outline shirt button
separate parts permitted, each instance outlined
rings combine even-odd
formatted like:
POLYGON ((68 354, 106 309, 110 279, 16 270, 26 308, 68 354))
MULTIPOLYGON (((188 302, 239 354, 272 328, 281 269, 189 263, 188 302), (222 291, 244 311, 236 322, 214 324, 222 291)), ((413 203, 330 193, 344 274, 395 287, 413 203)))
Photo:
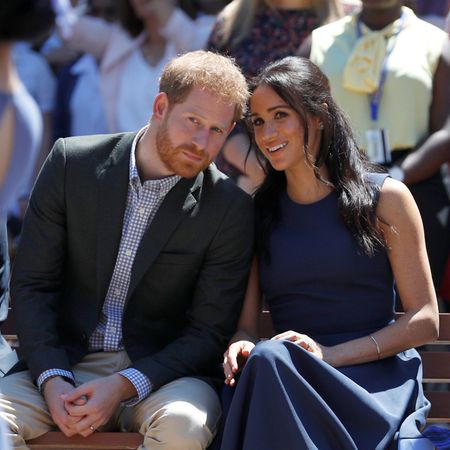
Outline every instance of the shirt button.
POLYGON ((111 334, 115 334, 117 330, 116 331, 116 327, 112 326, 110 328, 109 326, 109 331, 111 334))
POLYGON ((126 256, 131 256, 132 254, 131 250, 126 250, 125 253, 126 256))
POLYGON ((121 294, 121 290, 117 288, 115 290, 114 288, 114 293, 117 297, 118 296, 121 294))
POLYGON ((139 214, 143 215, 145 213, 145 209, 146 208, 142 207, 141 208, 140 207, 138 211, 139 213, 139 214))

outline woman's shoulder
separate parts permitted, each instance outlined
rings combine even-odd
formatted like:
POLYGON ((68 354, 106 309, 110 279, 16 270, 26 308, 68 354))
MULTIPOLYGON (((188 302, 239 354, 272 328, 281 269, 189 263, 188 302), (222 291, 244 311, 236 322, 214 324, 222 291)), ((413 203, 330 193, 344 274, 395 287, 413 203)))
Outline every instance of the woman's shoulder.
POLYGON ((389 174, 375 174, 379 180, 383 178, 380 185, 379 184, 380 190, 380 199, 383 197, 389 197, 389 200, 393 200, 397 198, 399 199, 404 198, 405 195, 411 195, 411 194, 408 188, 404 183, 400 181, 390 177, 389 174), (378 176, 381 175, 382 177, 378 176))

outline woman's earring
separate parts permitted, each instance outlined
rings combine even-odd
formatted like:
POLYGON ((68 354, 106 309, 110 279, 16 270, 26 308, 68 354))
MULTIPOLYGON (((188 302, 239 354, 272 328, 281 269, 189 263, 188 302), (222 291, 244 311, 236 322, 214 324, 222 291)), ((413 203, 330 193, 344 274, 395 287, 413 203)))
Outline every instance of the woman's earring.
POLYGON ((319 124, 319 129, 322 130, 324 129, 324 125, 321 121, 319 124))

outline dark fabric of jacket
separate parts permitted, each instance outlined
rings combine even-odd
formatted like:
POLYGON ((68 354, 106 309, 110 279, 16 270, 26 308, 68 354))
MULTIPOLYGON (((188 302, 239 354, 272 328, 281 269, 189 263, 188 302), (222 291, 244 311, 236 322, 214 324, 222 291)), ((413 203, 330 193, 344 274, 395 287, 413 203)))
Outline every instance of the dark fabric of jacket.
MULTIPOLYGON (((253 207, 251 199, 212 165, 194 179, 181 179, 167 195, 142 239, 134 261, 122 322, 123 343, 134 368, 147 375, 155 389, 181 376, 209 376, 219 364, 230 335, 234 332, 244 294, 253 247, 253 207)), ((15 371, 28 367, 34 379, 47 369, 56 368, 68 370, 87 353, 89 337, 97 324, 112 274, 120 242, 129 181, 129 159, 134 133, 123 133, 113 135, 70 138, 58 140, 47 160, 32 193, 12 274, 11 293, 15 319, 25 365, 19 363, 15 371)))

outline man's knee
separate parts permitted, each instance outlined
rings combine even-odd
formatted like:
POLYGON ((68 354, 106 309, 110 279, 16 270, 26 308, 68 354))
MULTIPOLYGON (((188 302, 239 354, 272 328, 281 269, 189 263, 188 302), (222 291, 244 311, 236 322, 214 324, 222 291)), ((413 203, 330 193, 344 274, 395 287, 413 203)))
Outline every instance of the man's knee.
POLYGON ((45 402, 41 395, 29 376, 28 372, 21 372, 16 374, 11 375, 1 378, 0 385, 0 414, 4 420, 12 435, 16 435, 17 438, 31 439, 40 435, 51 429, 54 425, 45 402))
POLYGON ((152 448, 151 442, 158 442, 158 448, 165 448, 175 450, 205 449, 211 442, 215 432, 216 422, 210 430, 210 418, 208 418, 208 414, 189 402, 181 401, 175 401, 165 406, 158 414, 158 417, 154 419, 146 434, 146 443, 149 442, 148 449, 152 448))

